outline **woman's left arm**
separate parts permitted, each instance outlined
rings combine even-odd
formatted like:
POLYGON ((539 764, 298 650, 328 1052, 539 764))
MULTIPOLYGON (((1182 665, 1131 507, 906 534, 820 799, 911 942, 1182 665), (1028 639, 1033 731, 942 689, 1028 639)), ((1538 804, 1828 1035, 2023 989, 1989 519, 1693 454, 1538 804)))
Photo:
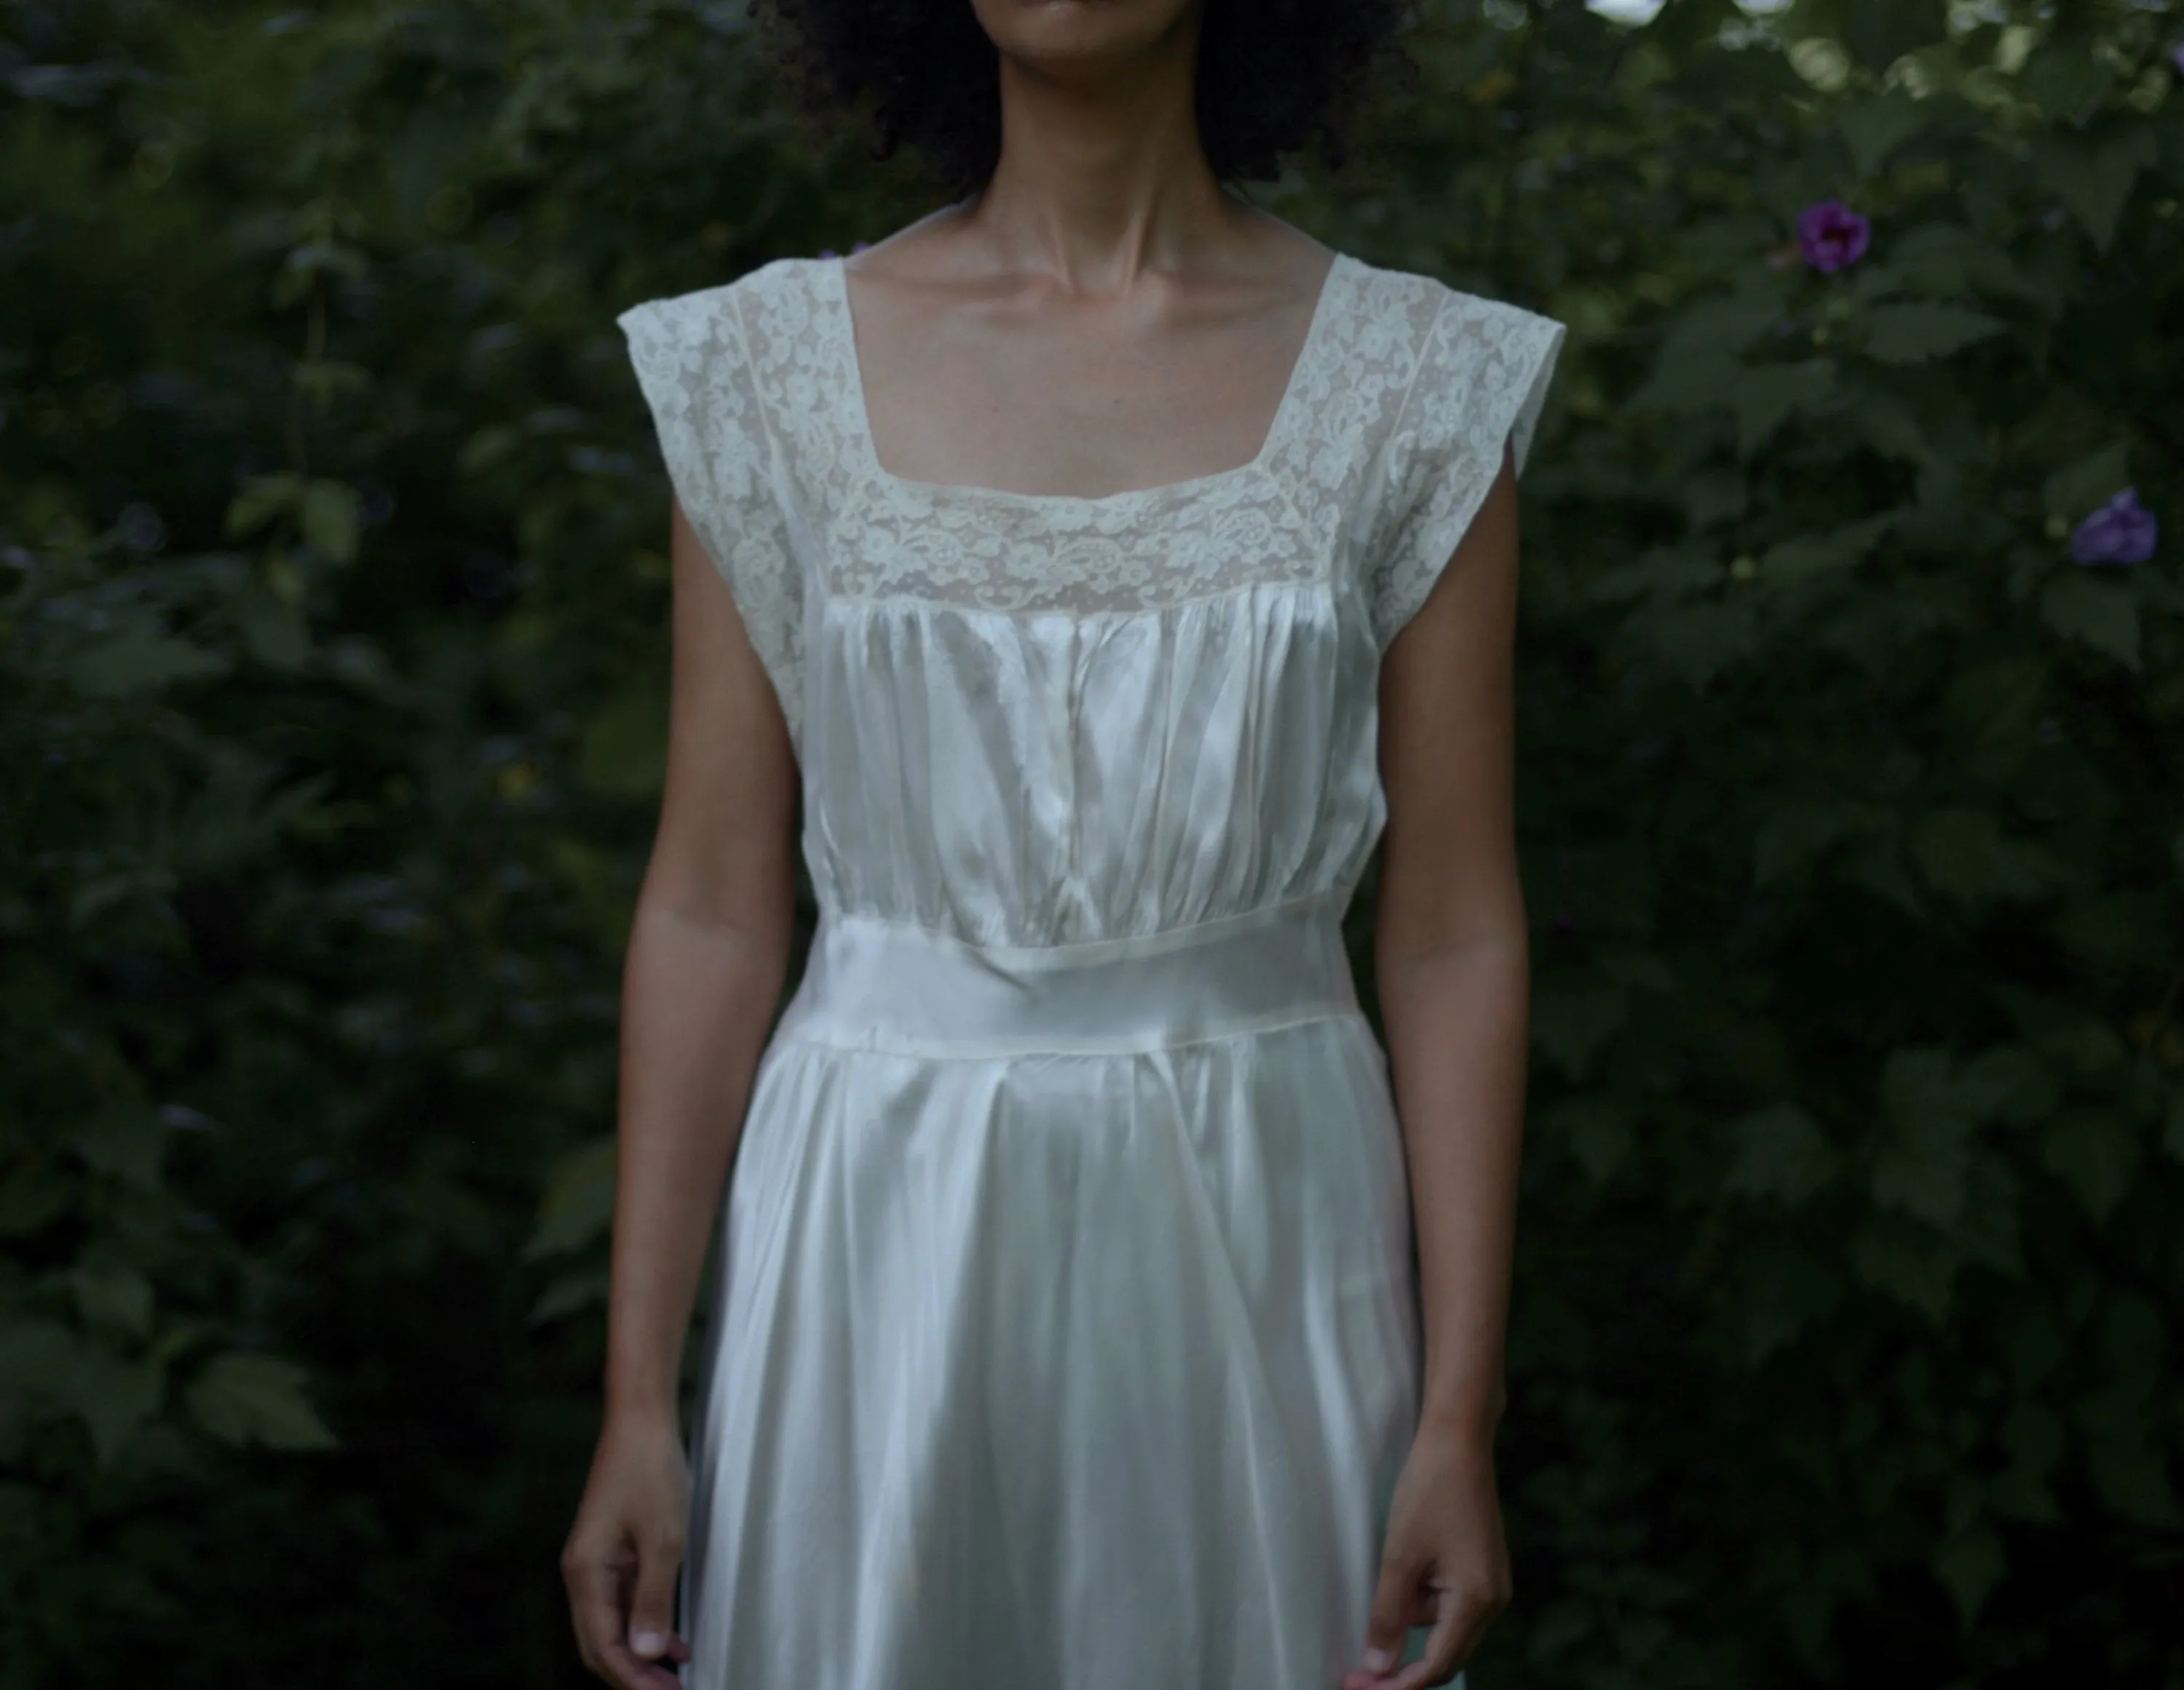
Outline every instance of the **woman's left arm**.
POLYGON ((1513 462, 1505 462, 1480 510, 1421 607, 1390 642, 1381 665, 1379 762, 1388 809, 1377 906, 1375 977, 1412 1194, 1425 1344, 1422 1426, 1396 1494, 1363 1668, 1345 1678, 1346 1690, 1408 1690, 1448 1682, 1510 1598, 1510 1579, 1492 1470, 1492 1443, 1504 1401, 1503 1363, 1529 1039, 1529 942, 1513 832, 1513 678, 1518 550, 1518 499, 1513 462), (1424 1659, 1396 1672, 1407 1627, 1434 1626, 1424 1659))

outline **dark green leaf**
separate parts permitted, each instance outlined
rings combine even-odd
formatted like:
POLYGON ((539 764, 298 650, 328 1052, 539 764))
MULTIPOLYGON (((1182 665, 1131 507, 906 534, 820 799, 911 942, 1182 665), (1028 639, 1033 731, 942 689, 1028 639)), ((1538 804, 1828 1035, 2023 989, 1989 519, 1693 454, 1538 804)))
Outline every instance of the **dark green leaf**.
POLYGON ((82 692, 96 697, 114 698, 155 691, 175 683, 225 674, 231 664, 226 656, 150 628, 139 625, 85 649, 74 662, 74 679, 82 692))
POLYGON ((1830 359, 1814 359, 1798 364, 1766 365, 1743 370, 1736 376, 1730 393, 1739 420, 1739 454, 1747 460, 1758 452, 1793 413, 1811 411, 1832 395, 1837 368, 1830 359))
POLYGON ((2040 613, 2051 627, 2107 653, 2133 672, 2140 668, 2138 606, 2128 589, 2119 584, 2102 581, 2075 571, 2053 576, 2041 593, 2040 613))
POLYGON ((548 1183, 531 1237, 523 1251, 527 1260, 580 1249, 605 1236, 612 1215, 617 1148, 612 1135, 593 1139, 560 1160, 548 1183))
POLYGON ((2105 1220, 2122 1198, 2142 1159, 2142 1148, 2127 1124, 2106 1114, 2075 1109, 2053 1120, 2041 1136, 2042 1155, 2046 1166, 2069 1187, 2093 1221, 2105 1220))
POLYGON ((337 1448, 337 1441, 312 1407, 305 1390, 305 1372, 295 1364, 276 1357, 248 1352, 231 1352, 214 1358, 198 1371, 186 1392, 187 1406, 197 1423, 213 1437, 230 1444, 258 1444, 281 1450, 320 1450, 337 1448))
POLYGON ((2088 136, 2059 131, 2036 137, 2032 155, 2036 170, 2102 250, 2112 245, 2122 211, 2141 171, 2157 163, 2158 151, 2152 130, 2142 121, 2129 120, 2088 136))
POLYGON ((1876 306, 1868 314, 1866 350, 1875 359, 1889 364, 1915 364, 1946 356, 2001 331, 2004 325, 1998 319, 1958 306, 1924 302, 1876 306))
POLYGON ((1800 1204, 1825 1187, 1837 1171, 1838 1158, 1822 1131, 1806 1112, 1793 1104, 1780 1104, 1741 1119, 1730 1130, 1735 1148, 1724 1187, 1733 1193, 1773 1199, 1791 1205, 1800 1204))
POLYGON ((1925 113, 1918 102, 1899 91, 1886 93, 1846 108, 1836 121, 1850 147, 1860 175, 1871 176, 1896 149, 1925 127, 1925 113))

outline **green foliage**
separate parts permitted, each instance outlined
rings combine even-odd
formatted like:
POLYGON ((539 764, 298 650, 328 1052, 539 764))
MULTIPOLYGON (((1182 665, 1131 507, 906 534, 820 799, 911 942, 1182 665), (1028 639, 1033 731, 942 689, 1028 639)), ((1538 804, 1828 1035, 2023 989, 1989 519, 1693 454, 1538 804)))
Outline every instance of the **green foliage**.
POLYGON ((2176 1683, 2184 1673, 2165 1598, 2184 1546, 2174 1487, 2184 1415, 2173 1343, 2184 1262, 2164 1220, 2182 1187, 2174 1122, 2184 1116, 2184 628, 2174 539, 2142 566, 2091 568, 2070 560, 2070 529, 2127 485, 2180 531, 2176 309, 2184 274, 2184 111, 2169 56, 2184 19, 2154 8, 2081 8, 2077 36, 2031 8, 1799 3, 1766 19, 1694 3, 1624 32, 1563 5, 1489 8, 1499 31, 1451 31, 1430 79, 1466 96, 1390 118, 1396 175, 1312 226, 1335 240, 1554 312, 1574 331, 1529 476, 1519 793, 1535 943, 1535 1065, 1507 1440, 1518 1604, 1479 1665, 1480 1682, 1659 1685, 1846 1682, 1875 1670, 1906 1682, 2176 1683), (1808 269, 1796 245, 1797 214, 1834 196, 1872 221, 1871 248, 1833 275, 1808 269), (1658 969, 1659 990, 1622 983, 1634 952, 1658 969))
MULTIPOLYGON (((1536 1044, 1505 1460, 1518 1598, 1475 1669, 1481 1685, 1819 1685, 1882 1671, 1910 1682, 2176 1684, 2183 1254, 2166 1219, 2184 1193, 2183 434, 2176 424, 2184 104, 2169 57, 2184 17, 2162 4, 1804 0, 1769 14, 1683 0, 1635 31, 1562 0, 1431 5, 1411 43, 1424 85, 1384 104, 1345 177, 1295 172, 1257 197, 1339 247, 1550 310, 1574 330, 1529 478, 1519 766, 1536 1044), (2166 525, 2151 563, 2075 564, 2071 529, 2130 484, 2166 525), (1832 275, 1802 264, 1797 214, 1832 195, 1872 220, 1871 249, 1832 275)), ((87 1649, 187 1687, 578 1684, 554 1565, 596 1423, 620 952, 661 776, 665 486, 611 317, 624 304, 892 228, 928 208, 911 178, 789 121, 736 5, 645 0, 269 6, 34 0, 0 22, 0 1690, 81 1679, 87 1649)))
POLYGON ((554 1568, 595 1426, 602 1207, 576 1207, 564 1256, 526 1250, 559 1161, 611 1126, 618 953, 659 785, 666 582, 662 492, 611 310, 871 220, 864 202, 822 191, 823 159, 791 164, 737 18, 683 6, 173 7, 91 0, 14 8, 1 24, 0 189, 11 209, 0 256, 0 707, 8 719, 0 867, 0 1686, 75 1682, 90 1651, 176 1686, 580 1683, 554 1568))

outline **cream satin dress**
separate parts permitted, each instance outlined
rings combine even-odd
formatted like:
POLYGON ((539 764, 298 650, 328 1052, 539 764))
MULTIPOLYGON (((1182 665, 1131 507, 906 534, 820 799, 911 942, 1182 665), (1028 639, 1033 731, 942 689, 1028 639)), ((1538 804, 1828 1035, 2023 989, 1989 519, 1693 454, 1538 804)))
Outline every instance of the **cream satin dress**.
POLYGON ((1467 530, 1512 442, 1521 467, 1563 335, 1553 319, 1339 254, 1261 453, 1237 469, 1104 498, 1041 496, 898 478, 873 451, 840 259, 783 258, 728 284, 635 306, 620 318, 676 492, 733 593, 788 721, 804 782, 801 845, 821 914, 805 972, 760 1059, 726 1199, 700 1409, 690 1429, 694 1496, 681 1604, 692 1690, 1330 1690, 1361 1655, 1393 1487, 1418 1424, 1422 1353, 1406 1161, 1383 1051, 1359 1011, 1340 925, 1386 814, 1377 768, 1377 677, 1382 656, 1467 530))

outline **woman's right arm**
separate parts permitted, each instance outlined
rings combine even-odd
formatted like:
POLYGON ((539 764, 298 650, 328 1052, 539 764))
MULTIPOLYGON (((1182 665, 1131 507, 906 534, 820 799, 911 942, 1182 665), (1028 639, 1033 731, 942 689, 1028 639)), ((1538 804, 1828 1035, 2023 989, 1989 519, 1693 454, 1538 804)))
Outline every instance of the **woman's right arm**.
POLYGON ((586 1491, 561 1559, 581 1652, 593 1672, 626 1690, 677 1690, 672 1664, 688 1656, 673 1630, 673 1593, 688 1523, 688 1482, 676 1402, 681 1360, 700 1271, 756 1070, 785 978, 793 930, 796 765, 785 720, 730 592, 677 502, 671 516, 672 685, 667 770, 660 818, 629 939, 622 998, 617 1159, 602 1432, 586 1491))

